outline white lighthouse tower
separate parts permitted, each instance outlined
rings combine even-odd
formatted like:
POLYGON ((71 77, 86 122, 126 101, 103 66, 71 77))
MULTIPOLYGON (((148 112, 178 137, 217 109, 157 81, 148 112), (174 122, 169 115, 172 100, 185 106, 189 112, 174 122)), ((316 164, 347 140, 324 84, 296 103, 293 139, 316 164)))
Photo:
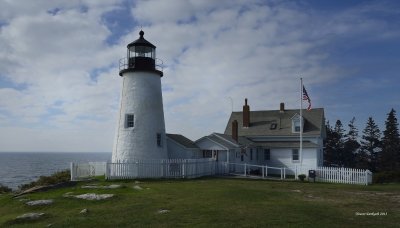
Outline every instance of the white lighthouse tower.
POLYGON ((156 64, 156 47, 148 41, 144 39, 144 32, 140 31, 138 39, 127 45, 127 58, 120 59, 120 70, 119 74, 123 80, 120 108, 112 156, 112 162, 132 162, 136 160, 163 159, 167 159, 167 150, 162 96, 161 81, 163 74, 156 64))

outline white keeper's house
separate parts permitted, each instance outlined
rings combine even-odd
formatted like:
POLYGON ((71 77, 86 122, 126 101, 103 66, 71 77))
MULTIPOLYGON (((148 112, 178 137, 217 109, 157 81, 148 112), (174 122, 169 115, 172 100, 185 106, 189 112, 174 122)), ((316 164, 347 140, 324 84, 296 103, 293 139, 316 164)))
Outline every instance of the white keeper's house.
POLYGON ((299 109, 294 109, 286 110, 282 102, 279 110, 271 110, 251 111, 246 99, 242 112, 232 112, 226 126, 224 134, 213 133, 196 141, 196 145, 200 147, 204 156, 212 156, 216 159, 233 163, 243 163, 259 165, 266 165, 274 167, 285 167, 291 170, 296 166, 313 167, 323 166, 323 141, 326 136, 325 127, 324 110, 320 108, 308 110, 303 110, 302 115, 303 120, 300 121, 299 109), (300 151, 300 130, 303 129, 303 135, 302 154, 300 151), (300 128, 300 122, 304 124, 300 128))

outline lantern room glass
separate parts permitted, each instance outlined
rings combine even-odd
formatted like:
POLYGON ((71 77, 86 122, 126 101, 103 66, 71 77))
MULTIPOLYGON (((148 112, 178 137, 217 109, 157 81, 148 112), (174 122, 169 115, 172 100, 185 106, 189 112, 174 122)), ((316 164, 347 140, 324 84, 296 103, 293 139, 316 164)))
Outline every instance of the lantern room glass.
POLYGON ((155 48, 150 47, 146 46, 131 46, 128 50, 128 59, 136 57, 145 57, 155 59, 155 48))

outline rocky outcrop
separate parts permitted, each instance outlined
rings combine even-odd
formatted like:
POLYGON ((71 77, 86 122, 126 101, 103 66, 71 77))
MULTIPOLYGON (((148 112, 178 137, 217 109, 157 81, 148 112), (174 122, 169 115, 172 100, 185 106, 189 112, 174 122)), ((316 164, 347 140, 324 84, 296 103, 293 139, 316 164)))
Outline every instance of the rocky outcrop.
POLYGON ((31 206, 34 206, 49 205, 53 203, 55 201, 52 199, 48 199, 46 200, 41 200, 29 201, 24 204, 31 206))
POLYGON ((44 215, 46 214, 44 213, 28 213, 21 215, 15 218, 18 220, 34 220, 39 218, 43 216, 44 215))
POLYGON ((112 184, 112 185, 105 186, 99 185, 85 185, 80 188, 89 189, 112 189, 121 188, 121 185, 112 184))
POLYGON ((113 194, 99 194, 91 193, 87 193, 85 194, 72 196, 72 197, 80 199, 91 200, 102 200, 113 197, 115 195, 113 194))
POLYGON ((37 192, 47 191, 47 190, 60 188, 67 187, 75 186, 78 183, 74 181, 68 181, 70 182, 65 182, 52 185, 44 186, 36 186, 19 193, 18 193, 12 197, 15 197, 13 198, 30 193, 37 192))

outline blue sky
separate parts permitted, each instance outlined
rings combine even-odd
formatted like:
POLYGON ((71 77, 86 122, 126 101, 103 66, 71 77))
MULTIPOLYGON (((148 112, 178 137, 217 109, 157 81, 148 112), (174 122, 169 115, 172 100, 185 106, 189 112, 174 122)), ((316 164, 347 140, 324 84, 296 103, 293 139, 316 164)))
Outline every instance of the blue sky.
POLYGON ((141 28, 145 31, 145 38, 157 46, 157 57, 163 60, 165 66, 162 81, 165 119, 168 132, 182 134, 194 140, 213 132, 223 132, 231 111, 231 99, 235 111, 240 111, 246 97, 252 110, 279 109, 279 102, 285 102, 287 109, 299 108, 299 78, 302 77, 314 107, 324 107, 327 120, 333 123, 339 118, 345 125, 354 117, 361 133, 368 117, 372 116, 383 130, 386 114, 393 108, 400 112, 400 74, 400 1, 328 1, 310 0, 298 1, 226 0, 216 1, 175 0, 121 1, 63 0, 57 1, 39 0, 35 1, 0 1, 0 151, 111 151, 117 117, 121 80, 118 74, 118 60, 126 54, 126 44, 136 39, 141 28))

